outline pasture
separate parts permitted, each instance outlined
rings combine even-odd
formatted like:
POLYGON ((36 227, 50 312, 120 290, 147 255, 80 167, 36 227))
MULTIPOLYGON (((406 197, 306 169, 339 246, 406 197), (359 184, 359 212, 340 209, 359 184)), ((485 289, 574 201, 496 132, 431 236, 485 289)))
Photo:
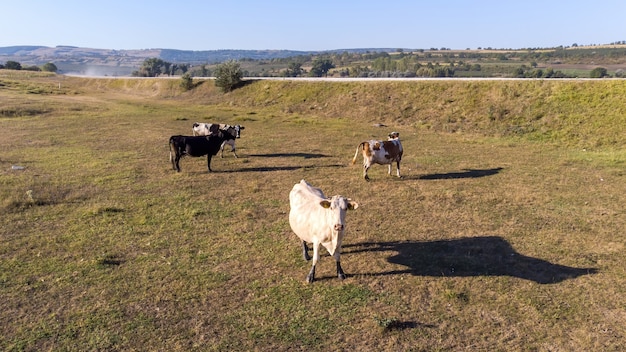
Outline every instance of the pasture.
POLYGON ((625 82, 528 82, 320 83, 254 82, 223 96, 208 81, 184 94, 173 80, 80 79, 53 75, 1 73, 0 88, 0 351, 86 350, 217 351, 245 350, 480 351, 622 351, 626 337, 626 211, 626 153, 623 145, 625 82), (342 281, 336 277, 334 261, 324 250, 312 285, 304 281, 311 264, 303 261, 299 242, 288 226, 288 191, 303 178, 329 195, 341 194, 359 202, 359 208, 349 213, 341 263, 348 277, 342 281), (240 124, 246 127, 237 143, 238 159, 230 153, 212 158, 213 173, 206 173, 206 158, 184 158, 178 174, 168 160, 168 138, 175 134, 189 134, 195 121, 240 124), (370 182, 363 181, 360 161, 350 166, 358 142, 373 138, 383 139, 390 131, 399 131, 404 149, 401 179, 386 176, 387 166, 374 165, 369 172, 370 182))

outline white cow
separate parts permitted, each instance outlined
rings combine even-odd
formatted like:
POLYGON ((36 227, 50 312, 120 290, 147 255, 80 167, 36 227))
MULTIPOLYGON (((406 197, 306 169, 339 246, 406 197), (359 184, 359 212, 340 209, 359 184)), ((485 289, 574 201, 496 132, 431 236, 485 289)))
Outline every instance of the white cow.
MULTIPOLYGON (((240 134, 244 127, 240 125, 235 125, 233 126, 225 124, 199 123, 197 122, 193 124, 192 129, 193 136, 207 136, 215 133, 219 130, 225 131, 229 129, 229 128, 234 130, 236 138, 240 138, 240 134)), ((235 150, 235 139, 230 139, 224 141, 220 148, 221 153, 221 157, 223 157, 224 146, 227 144, 231 146, 231 151, 237 159, 238 157, 235 150)))
POLYGON ((337 275, 341 280, 346 277, 340 265, 340 257, 342 241, 345 233, 345 218, 346 210, 357 209, 358 204, 350 199, 339 195, 327 198, 320 189, 310 185, 302 179, 299 183, 295 184, 289 195, 290 205, 289 221, 293 232, 302 240, 303 255, 306 261, 311 259, 308 252, 307 243, 312 243, 313 249, 312 267, 305 280, 310 283, 314 281, 316 263, 320 260, 319 245, 323 245, 334 258, 336 262, 337 275))
POLYGON ((400 179, 400 164, 403 153, 403 148, 400 141, 398 132, 392 132, 387 136, 389 137, 388 141, 383 141, 373 140, 361 142, 357 147, 352 163, 355 164, 360 149, 362 150, 363 160, 363 176, 365 180, 369 180, 367 173, 372 164, 379 164, 383 165, 388 164, 388 174, 391 176, 392 164, 395 160, 397 167, 397 175, 400 179))

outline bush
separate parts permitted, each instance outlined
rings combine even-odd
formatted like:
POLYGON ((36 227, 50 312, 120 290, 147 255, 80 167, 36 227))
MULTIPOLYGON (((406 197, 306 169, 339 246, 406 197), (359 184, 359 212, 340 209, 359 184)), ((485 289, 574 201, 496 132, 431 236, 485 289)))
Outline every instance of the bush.
POLYGON ((241 84, 243 74, 241 70, 240 64, 233 60, 231 60, 217 66, 215 70, 215 85, 220 88, 224 92, 229 92, 231 91, 241 84))
POLYGON ((22 68, 21 64, 19 62, 13 61, 8 61, 5 63, 5 67, 6 69, 15 70, 21 70, 22 68))
POLYGON ((590 73, 590 78, 602 78, 608 76, 608 73, 606 68, 598 67, 596 68, 594 68, 590 73))
POLYGON ((42 70, 48 72, 57 72, 58 70, 57 66, 54 64, 50 62, 48 63, 47 63, 42 66, 42 70))
POLYGON ((193 80, 191 74, 187 72, 182 75, 180 85, 183 90, 187 91, 192 89, 193 87, 193 80))

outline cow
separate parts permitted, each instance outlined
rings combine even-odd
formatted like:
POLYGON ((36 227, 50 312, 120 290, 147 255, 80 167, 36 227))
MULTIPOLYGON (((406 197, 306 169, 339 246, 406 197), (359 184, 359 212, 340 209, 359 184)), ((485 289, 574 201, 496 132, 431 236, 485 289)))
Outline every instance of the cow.
POLYGON ((207 155, 207 163, 208 171, 212 173, 211 164, 211 159, 214 154, 215 156, 225 140, 234 139, 235 137, 227 131, 220 130, 208 136, 187 136, 179 135, 171 136, 169 141, 170 153, 170 160, 174 169, 180 172, 181 170, 179 164, 181 157, 188 155, 194 157, 199 157, 207 155))
POLYGON ((363 176, 365 180, 369 180, 367 173, 369 168, 374 164, 378 164, 383 165, 388 164, 388 174, 391 175, 392 163, 396 161, 397 169, 397 177, 401 178, 400 171, 400 164, 403 153, 403 148, 400 141, 398 132, 392 132, 388 135, 389 139, 386 141, 373 140, 361 142, 357 147, 352 163, 355 164, 357 158, 360 150, 362 150, 363 160, 363 176))
MULTIPOLYGON (((224 124, 199 123, 197 122, 192 125, 192 132, 194 136, 207 136, 215 133, 219 130, 226 130, 230 129, 234 130, 234 134, 236 138, 240 138, 240 133, 245 127, 238 124, 233 126, 224 124)), ((236 158, 238 158, 235 148, 235 139, 231 139, 224 141, 220 148, 221 154, 222 159, 225 145, 227 144, 231 146, 231 151, 236 158)))
POLYGON ((347 210, 353 210, 358 208, 358 203, 341 195, 336 195, 330 198, 326 197, 320 189, 312 186, 303 179, 293 187, 289 195, 290 203, 289 223, 293 231, 301 241, 303 256, 306 261, 311 260, 307 243, 312 243, 313 248, 312 267, 306 278, 307 283, 312 283, 315 278, 315 271, 316 265, 320 258, 319 251, 319 245, 324 246, 331 256, 335 258, 337 274, 340 279, 346 278, 340 263, 341 244, 345 234, 345 216, 347 210))

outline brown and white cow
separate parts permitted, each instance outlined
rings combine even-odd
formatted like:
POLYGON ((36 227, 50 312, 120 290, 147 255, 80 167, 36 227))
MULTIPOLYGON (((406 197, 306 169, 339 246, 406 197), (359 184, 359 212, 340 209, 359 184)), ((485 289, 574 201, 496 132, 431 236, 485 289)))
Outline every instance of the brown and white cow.
POLYGON ((369 180, 367 173, 369 168, 374 164, 378 164, 383 165, 388 164, 388 174, 391 175, 392 163, 396 161, 397 169, 397 177, 401 177, 400 172, 400 164, 403 153, 403 148, 400 141, 398 132, 392 132, 388 135, 389 139, 387 141, 371 140, 360 143, 356 150, 352 163, 355 164, 360 149, 362 151, 363 159, 363 176, 365 180, 369 180))
POLYGON ((326 248, 330 255, 335 258, 337 274, 341 280, 346 277, 340 264, 341 245, 345 234, 345 215, 347 210, 357 209, 358 204, 350 199, 340 195, 327 198, 320 189, 310 185, 302 179, 299 183, 295 184, 289 195, 290 205, 289 222, 294 233, 301 239, 304 259, 310 260, 307 243, 312 243, 313 249, 312 267, 305 280, 310 283, 314 281, 316 265, 320 258, 319 249, 320 244, 326 248))

